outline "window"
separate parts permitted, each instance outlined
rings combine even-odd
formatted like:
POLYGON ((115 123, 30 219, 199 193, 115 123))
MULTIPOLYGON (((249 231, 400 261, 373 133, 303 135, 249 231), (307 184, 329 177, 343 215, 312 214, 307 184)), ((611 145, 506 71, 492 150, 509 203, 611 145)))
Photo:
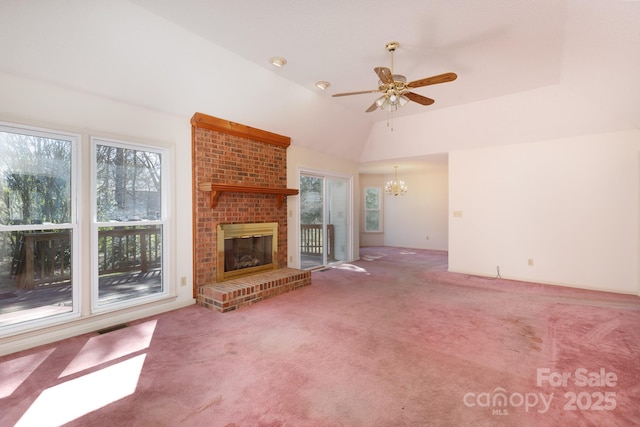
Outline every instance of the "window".
POLYGON ((365 232, 382 232, 382 222, 381 199, 381 187, 366 187, 364 192, 365 220, 365 232))
POLYGON ((146 303, 167 296, 169 292, 165 283, 167 259, 166 169, 167 157, 166 150, 94 138, 91 145, 91 170, 81 170, 80 157, 81 135, 4 123, 0 123, 0 336, 60 323, 88 314, 146 303), (85 173, 92 176, 90 199, 85 201, 86 209, 79 209, 80 193, 79 177, 85 173), (80 239, 82 219, 91 225, 91 239, 80 239), (90 276, 92 281, 81 287, 82 279, 90 276), (84 241, 90 242, 90 247, 81 246, 84 241), (92 266, 81 272, 83 265, 92 266))
POLYGON ((162 150, 125 143, 94 138, 92 143, 94 166, 94 184, 91 188, 95 190, 92 234, 93 238, 93 309, 97 311, 156 298, 167 293, 164 281, 166 250, 166 221, 163 185, 165 156, 162 150))
POLYGON ((0 331, 11 330, 51 323, 79 315, 79 299, 78 224, 76 215, 78 135, 5 124, 0 124, 0 331))

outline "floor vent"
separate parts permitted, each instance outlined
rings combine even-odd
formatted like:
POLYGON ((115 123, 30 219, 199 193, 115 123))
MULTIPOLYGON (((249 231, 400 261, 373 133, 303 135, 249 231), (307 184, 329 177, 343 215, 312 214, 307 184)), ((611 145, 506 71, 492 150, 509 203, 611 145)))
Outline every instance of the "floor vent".
POLYGON ((126 328, 129 325, 125 324, 119 324, 121 325, 117 325, 110 327, 106 328, 96 331, 97 334, 105 334, 114 331, 126 328))

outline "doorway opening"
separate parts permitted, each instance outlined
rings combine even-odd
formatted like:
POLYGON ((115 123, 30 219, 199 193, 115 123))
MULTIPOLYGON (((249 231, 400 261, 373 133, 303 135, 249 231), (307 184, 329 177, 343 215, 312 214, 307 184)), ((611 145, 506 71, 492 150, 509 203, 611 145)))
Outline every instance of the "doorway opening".
POLYGON ((348 260, 349 249, 350 219, 349 208, 351 204, 351 182, 349 178, 331 176, 315 173, 301 172, 300 177, 300 265, 302 269, 315 269, 324 267, 331 264, 348 260))

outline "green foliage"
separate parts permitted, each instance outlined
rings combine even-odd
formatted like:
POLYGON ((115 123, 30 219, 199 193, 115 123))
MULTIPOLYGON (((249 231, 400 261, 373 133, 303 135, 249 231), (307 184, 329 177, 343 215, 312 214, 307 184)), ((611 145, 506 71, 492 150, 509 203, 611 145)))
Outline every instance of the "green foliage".
POLYGON ((114 220, 124 221, 145 219, 154 220, 160 218, 161 166, 161 156, 157 153, 132 149, 128 149, 107 145, 97 145, 96 150, 97 206, 98 222, 104 222, 114 220))
POLYGON ((322 198, 323 184, 323 179, 316 177, 302 175, 300 181, 300 196, 301 200, 300 207, 300 214, 301 224, 322 224, 323 214, 323 202, 322 198))
POLYGON ((71 221, 71 165, 72 145, 70 141, 61 140, 38 136, 0 131, 0 224, 14 224, 67 223, 71 221))
POLYGON ((380 209, 380 192, 379 188, 366 188, 365 191, 365 209, 380 209))

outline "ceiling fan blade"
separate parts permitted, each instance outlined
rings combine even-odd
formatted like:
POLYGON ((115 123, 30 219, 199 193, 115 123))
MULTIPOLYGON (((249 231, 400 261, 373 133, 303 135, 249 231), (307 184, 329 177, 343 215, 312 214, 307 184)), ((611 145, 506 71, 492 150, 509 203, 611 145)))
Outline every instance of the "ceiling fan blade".
POLYGON ((381 82, 384 83, 389 84, 394 82, 392 73, 390 69, 385 67, 375 67, 374 70, 378 76, 381 82))
POLYGON ((430 105, 436 102, 432 99, 412 92, 407 92, 403 94, 403 95, 410 99, 410 100, 418 103, 422 105, 430 105))
POLYGON ((417 80, 410 82, 406 86, 410 88, 415 88, 430 85, 442 83, 449 82, 456 80, 457 76, 455 73, 450 72, 443 74, 417 80))
POLYGON ((381 91, 378 89, 374 90, 372 90, 362 91, 353 92, 341 93, 333 94, 332 97, 337 97, 354 95, 372 93, 377 93, 381 91))
POLYGON ((372 112, 376 110, 378 108, 377 101, 373 103, 366 111, 367 112, 372 112))

